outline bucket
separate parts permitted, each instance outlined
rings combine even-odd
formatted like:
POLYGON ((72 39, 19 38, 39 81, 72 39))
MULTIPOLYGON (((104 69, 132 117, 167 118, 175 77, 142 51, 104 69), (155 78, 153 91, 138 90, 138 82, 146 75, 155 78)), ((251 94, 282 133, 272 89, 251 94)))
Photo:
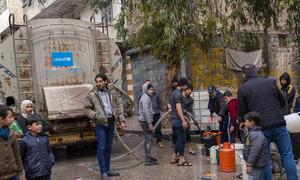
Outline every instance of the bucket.
POLYGON ((224 143, 222 148, 220 150, 220 171, 225 172, 234 172, 235 170, 235 150, 233 145, 229 143, 224 143))
POLYGON ((236 156, 235 161, 236 165, 240 165, 242 164, 241 160, 243 160, 243 156, 242 152, 244 147, 244 145, 240 143, 236 143, 234 144, 235 150, 235 158, 236 156))
POLYGON ((300 131, 300 117, 298 113, 295 113, 291 114, 284 116, 287 126, 288 131, 292 133, 299 133, 300 131))

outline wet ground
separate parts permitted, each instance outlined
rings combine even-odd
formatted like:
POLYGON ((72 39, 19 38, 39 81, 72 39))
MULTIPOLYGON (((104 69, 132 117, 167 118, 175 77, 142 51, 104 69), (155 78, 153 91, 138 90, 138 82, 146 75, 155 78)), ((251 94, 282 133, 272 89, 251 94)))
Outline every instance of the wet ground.
MULTIPOLYGON (((159 165, 153 166, 145 166, 135 157, 131 155, 126 156, 123 158, 112 162, 112 169, 118 169, 122 176, 110 178, 112 180, 171 180, 176 179, 180 180, 217 179, 228 180, 239 179, 235 176, 241 173, 241 169, 240 165, 236 165, 236 172, 228 173, 220 172, 219 167, 215 164, 210 164, 208 157, 199 154, 195 156, 189 155, 188 158, 193 163, 193 167, 178 167, 175 165, 169 163, 172 152, 171 142, 166 140, 164 142, 165 148, 159 148, 154 144, 152 152, 153 156, 159 159, 159 165), (123 169, 124 167, 128 167, 131 166, 133 167, 123 169)), ((90 145, 68 147, 67 149, 63 149, 55 150, 55 154, 57 161, 53 169, 52 180, 71 180, 75 179, 88 180, 95 180, 100 179, 100 175, 96 158, 96 148, 95 144, 88 144, 90 145)), ((139 144, 143 139, 141 135, 130 134, 126 134, 123 139, 130 148, 133 148, 139 144)), ((115 139, 113 147, 113 157, 116 157, 128 152, 124 147, 119 140, 115 139)), ((136 152, 139 157, 143 158, 143 146, 139 147, 136 152)), ((199 148, 199 144, 194 144, 195 151, 199 148)), ((300 174, 300 168, 298 164, 298 171, 300 174)))

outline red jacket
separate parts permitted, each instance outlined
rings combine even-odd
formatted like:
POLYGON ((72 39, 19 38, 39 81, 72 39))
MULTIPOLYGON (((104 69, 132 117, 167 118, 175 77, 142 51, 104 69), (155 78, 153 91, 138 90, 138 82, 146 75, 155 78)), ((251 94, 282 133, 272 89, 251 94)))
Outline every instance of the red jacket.
POLYGON ((238 112, 238 99, 236 98, 233 99, 228 102, 228 110, 230 114, 231 121, 231 125, 233 125, 233 127, 236 123, 238 112))

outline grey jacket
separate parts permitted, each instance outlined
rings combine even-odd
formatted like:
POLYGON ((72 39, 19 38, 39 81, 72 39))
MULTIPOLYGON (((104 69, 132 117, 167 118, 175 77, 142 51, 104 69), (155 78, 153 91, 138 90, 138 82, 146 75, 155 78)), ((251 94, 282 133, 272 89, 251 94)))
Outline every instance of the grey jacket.
MULTIPOLYGON (((93 90, 89 91, 88 95, 87 95, 84 107, 85 113, 87 117, 93 121, 97 125, 102 125, 107 126, 108 122, 106 114, 103 107, 103 103, 97 92, 97 88, 96 86, 93 90)), ((123 109, 122 99, 121 98, 121 94, 114 88, 110 86, 109 85, 107 90, 109 93, 110 100, 112 108, 112 112, 117 121, 122 122, 126 121, 125 120, 123 109)))
POLYGON ((140 121, 145 121, 149 123, 152 123, 153 119, 154 112, 153 112, 151 100, 148 94, 147 93, 147 84, 144 84, 143 87, 143 93, 144 93, 140 99, 139 102, 138 119, 140 121))
POLYGON ((266 139, 260 127, 254 126, 253 128, 249 129, 245 136, 244 143, 243 156, 246 162, 254 167, 259 168, 264 168, 268 159, 268 144, 266 139))
POLYGON ((162 112, 163 112, 163 104, 161 100, 160 95, 158 93, 154 92, 154 93, 150 98, 152 103, 152 107, 154 112, 154 114, 158 114, 162 112))

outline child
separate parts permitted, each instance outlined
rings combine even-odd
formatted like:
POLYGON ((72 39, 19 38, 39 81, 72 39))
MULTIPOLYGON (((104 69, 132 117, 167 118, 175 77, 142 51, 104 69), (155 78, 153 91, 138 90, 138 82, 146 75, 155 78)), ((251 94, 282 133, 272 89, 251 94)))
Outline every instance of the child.
MULTIPOLYGON (((20 126, 17 121, 13 119, 13 121, 11 125, 10 126, 10 130, 11 130, 15 133, 18 140, 20 140, 23 136, 24 135, 23 132, 22 128, 20 126)), ((12 108, 8 107, 8 115, 13 117, 13 112, 12 108)))
MULTIPOLYGON (((28 100, 23 100, 20 107, 21 111, 21 114, 17 120, 17 121, 19 125, 22 129, 24 136, 28 130, 26 126, 26 120, 29 115, 35 114, 34 109, 34 105, 32 101, 28 100)), ((39 115, 41 120, 42 130, 42 135, 46 135, 46 133, 48 130, 48 124, 46 120, 41 116, 39 115)))
POLYGON ((144 141, 145 160, 144 165, 147 166, 153 165, 157 165, 158 164, 157 159, 153 158, 151 155, 151 136, 153 132, 153 124, 152 126, 153 116, 154 112, 153 112, 151 100, 150 99, 151 95, 153 95, 154 91, 152 84, 147 84, 143 86, 143 94, 139 101, 139 105, 138 118, 140 125, 142 128, 144 132, 144 136, 145 142, 144 141))
POLYGON ((228 131, 230 134, 230 141, 231 143, 235 143, 235 138, 237 134, 239 138, 240 137, 239 135, 237 119, 238 109, 238 99, 232 95, 231 91, 228 90, 224 92, 223 96, 225 100, 225 101, 228 105, 229 116, 230 120, 231 121, 227 122, 231 124, 228 124, 228 131))
POLYGON ((7 108, 8 107, 4 105, 0 105, 0 159, 0 179, 16 180, 17 178, 21 179, 23 172, 23 168, 18 144, 17 139, 13 132, 11 131, 10 131, 9 127, 13 121, 13 119, 12 114, 8 114, 7 108))
POLYGON ((243 156, 247 164, 246 170, 249 175, 249 179, 259 180, 263 179, 264 173, 264 168, 268 159, 268 144, 266 139, 260 127, 259 126, 260 120, 260 116, 258 112, 253 111, 248 113, 244 116, 245 122, 246 133, 245 136, 244 145, 243 156))
POLYGON ((40 115, 35 114, 31 114, 26 120, 26 125, 28 130, 25 134, 23 138, 20 142, 20 146, 21 154, 27 180, 32 180, 36 179, 41 180, 51 180, 51 171, 52 167, 55 163, 54 156, 50 148, 48 137, 45 135, 41 135, 42 128, 40 115))

